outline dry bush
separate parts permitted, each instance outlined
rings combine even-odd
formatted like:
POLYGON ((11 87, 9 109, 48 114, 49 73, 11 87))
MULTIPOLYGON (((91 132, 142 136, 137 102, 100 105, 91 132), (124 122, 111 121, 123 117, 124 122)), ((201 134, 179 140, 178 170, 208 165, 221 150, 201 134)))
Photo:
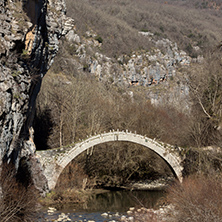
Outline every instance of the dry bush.
POLYGON ((56 190, 72 188, 70 189, 83 189, 83 190, 89 185, 89 181, 88 177, 85 173, 83 169, 76 164, 75 162, 71 162, 63 171, 59 178, 56 186, 56 190))
MULTIPOLYGON (((37 104, 38 103, 37 117, 43 118, 45 113, 50 117, 54 127, 51 127, 51 133, 48 137, 48 145, 51 147, 55 147, 64 146, 72 143, 84 138, 88 135, 104 131, 108 128, 109 120, 109 99, 111 96, 106 94, 104 87, 99 83, 97 81, 93 80, 86 76, 82 76, 78 78, 59 74, 57 75, 49 75, 44 78, 42 87, 37 104)), ((41 144, 37 149, 42 149, 41 144)))
POLYGON ((62 189, 61 187, 58 189, 54 190, 47 194, 47 197, 41 199, 40 201, 42 206, 51 206, 53 205, 57 208, 55 209, 60 209, 64 207, 64 204, 78 204, 85 203, 89 197, 91 193, 86 191, 74 189, 62 189))
POLYGON ((187 149, 186 150, 186 156, 182 164, 184 168, 183 171, 183 176, 185 177, 193 174, 200 173, 204 175, 210 175, 214 173, 215 172, 221 172, 222 170, 221 148, 212 146, 212 147, 193 148, 187 149))
POLYGON ((84 203, 88 199, 90 192, 90 191, 85 189, 90 186, 90 182, 87 175, 85 173, 83 169, 78 166, 78 164, 71 162, 63 171, 58 180, 55 189, 48 194, 46 198, 42 199, 41 200, 41 204, 46 206, 51 205, 56 205, 57 208, 62 208, 64 203, 84 203))
POLYGON ((174 208, 172 210, 169 215, 169 221, 185 222, 187 221, 198 222, 202 221, 203 222, 207 222, 212 221, 217 222, 222 221, 222 190, 221 181, 222 183, 221 177, 218 177, 212 174, 207 177, 201 175, 197 176, 191 176, 188 178, 186 178, 182 184, 177 184, 170 188, 167 198, 168 201, 173 204, 174 208))
POLYGON ((33 186, 24 187, 24 185, 16 181, 14 167, 10 165, 4 164, 1 169, 0 188, 1 186, 0 209, 0 222, 29 222, 35 221, 37 216, 36 214, 38 210, 37 202, 38 194, 33 186))

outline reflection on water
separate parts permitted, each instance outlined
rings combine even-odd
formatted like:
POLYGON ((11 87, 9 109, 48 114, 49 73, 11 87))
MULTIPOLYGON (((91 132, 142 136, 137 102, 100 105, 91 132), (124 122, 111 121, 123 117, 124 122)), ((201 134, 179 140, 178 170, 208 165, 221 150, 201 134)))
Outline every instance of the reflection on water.
POLYGON ((155 207, 158 202, 164 195, 163 191, 128 191, 123 190, 119 191, 112 191, 95 195, 92 196, 89 201, 82 206, 82 209, 93 212, 96 211, 111 211, 126 212, 129 208, 130 207, 134 206, 135 207, 139 207, 143 206, 147 208, 155 208, 155 207))
MULTIPOLYGON (((165 196, 163 191, 128 191, 123 190, 119 191, 110 191, 98 194, 92 195, 87 202, 83 204, 78 206, 69 204, 70 205, 63 205, 61 210, 56 211, 54 215, 48 216, 45 209, 43 213, 43 217, 49 221, 52 221, 57 218, 60 213, 69 213, 70 218, 75 221, 80 219, 80 218, 86 221, 90 219, 98 222, 100 221, 104 221, 104 219, 101 215, 101 213, 108 212, 113 213, 113 216, 117 212, 121 214, 126 214, 127 210, 131 207, 139 207, 143 206, 147 208, 156 208, 160 199, 165 196)), ((43 221, 42 219, 38 221, 43 221)))

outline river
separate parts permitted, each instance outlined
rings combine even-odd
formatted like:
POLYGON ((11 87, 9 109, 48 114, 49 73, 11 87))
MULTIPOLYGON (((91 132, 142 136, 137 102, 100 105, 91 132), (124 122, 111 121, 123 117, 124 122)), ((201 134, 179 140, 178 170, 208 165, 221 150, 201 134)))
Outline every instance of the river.
MULTIPOLYGON (((147 208, 158 208, 158 203, 164 195, 164 191, 134 191, 122 190, 120 191, 111 191, 105 192, 91 196, 87 202, 81 205, 70 205, 72 204, 62 206, 62 208, 55 211, 48 212, 48 208, 46 209, 42 209, 41 216, 38 221, 40 222, 47 221, 51 222, 57 220, 59 217, 62 218, 61 213, 65 219, 65 215, 73 221, 97 221, 95 222, 113 221, 118 220, 122 215, 126 215, 130 207, 134 207, 138 208, 143 206, 147 208)), ((69 221, 64 219, 59 221, 69 221)))

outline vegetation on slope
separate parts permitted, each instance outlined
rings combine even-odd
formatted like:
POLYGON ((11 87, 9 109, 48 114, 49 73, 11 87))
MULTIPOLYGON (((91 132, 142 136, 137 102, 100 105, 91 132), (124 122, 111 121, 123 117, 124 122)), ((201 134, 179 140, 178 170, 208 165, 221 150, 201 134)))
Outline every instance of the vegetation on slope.
POLYGON ((68 11, 68 15, 74 18, 76 23, 77 28, 82 34, 90 28, 94 30, 101 36, 104 41, 102 46, 103 52, 106 52, 108 56, 118 56, 121 54, 127 54, 132 51, 140 48, 147 49, 151 46, 143 37, 138 36, 138 31, 149 31, 155 34, 157 38, 164 37, 169 39, 174 42, 177 42, 180 48, 186 51, 192 56, 196 56, 196 53, 193 47, 199 46, 203 52, 214 46, 220 42, 222 38, 220 30, 221 30, 221 14, 217 15, 212 14, 211 11, 204 11, 194 7, 192 3, 188 3, 187 1, 183 1, 183 4, 178 4, 177 1, 168 1, 169 4, 165 4, 167 1, 137 0, 139 1, 127 0, 122 1, 108 0, 84 1, 73 0, 71 1, 67 0, 68 11))
MULTIPOLYGON (((78 32, 83 35, 88 30, 95 30, 98 35, 96 39, 102 44, 100 49, 104 53, 115 58, 122 54, 127 54, 134 50, 141 49, 149 50, 153 45, 137 33, 141 31, 150 31, 154 33, 156 39, 164 37, 176 42, 193 57, 197 56, 194 46, 200 47, 200 53, 204 53, 206 61, 201 64, 195 64, 185 69, 181 68, 182 75, 176 78, 177 84, 184 83, 189 86, 189 112, 183 113, 180 108, 171 107, 165 103, 154 106, 146 94, 147 88, 143 87, 133 88, 124 88, 114 84, 110 85, 96 80, 86 71, 77 70, 76 64, 78 64, 71 45, 65 41, 55 64, 49 73, 44 79, 42 89, 38 100, 35 126, 35 138, 38 149, 42 149, 63 146, 79 141, 89 135, 115 129, 123 130, 127 129, 177 146, 183 146, 186 157, 192 157, 185 165, 185 174, 194 173, 204 169, 203 164, 220 170, 220 161, 215 163, 212 156, 206 158, 206 154, 198 151, 204 146, 221 146, 221 69, 221 47, 214 52, 206 54, 210 47, 214 46, 222 39, 219 31, 221 27, 220 17, 208 11, 196 9, 190 5, 175 3, 165 4, 161 1, 149 1, 139 0, 135 2, 131 0, 123 1, 77 1, 67 1, 68 7, 68 14, 75 19, 78 32), (196 147, 198 150, 191 151, 189 147, 196 147)), ((127 144, 128 150, 125 144, 109 145, 111 153, 107 153, 106 149, 102 152, 98 162, 95 161, 100 153, 98 148, 94 149, 91 156, 86 153, 80 156, 79 163, 90 178, 97 178, 100 184, 108 183, 119 185, 134 178, 156 178, 168 172, 163 163, 155 166, 155 161, 151 163, 143 160, 143 151, 135 158, 125 158, 138 152, 139 148, 127 144), (113 167, 111 157, 118 163, 113 167), (159 170, 161 165, 163 170, 159 170)), ((147 158, 152 154, 146 151, 147 158)), ((86 53, 93 53, 89 49, 86 53)), ((151 91, 158 88, 152 87, 151 91)))

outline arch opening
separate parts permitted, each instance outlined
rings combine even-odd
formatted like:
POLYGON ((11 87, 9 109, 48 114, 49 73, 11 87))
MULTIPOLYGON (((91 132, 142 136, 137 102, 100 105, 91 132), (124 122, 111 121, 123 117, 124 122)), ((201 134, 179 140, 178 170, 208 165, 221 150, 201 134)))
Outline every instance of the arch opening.
POLYGON ((150 181, 164 179, 170 182, 177 177, 171 166, 159 155, 152 150, 144 146, 131 142, 126 142, 114 141, 112 142, 108 142, 91 147, 76 156, 63 170, 60 175, 57 182, 57 187, 71 186, 74 184, 79 188, 84 188, 88 186, 104 187, 111 188, 116 188, 125 187, 128 185, 138 182, 150 181), (81 170, 82 175, 78 174, 81 170), (88 185, 84 183, 88 181, 88 185), (94 182, 92 178, 96 179, 94 182))

